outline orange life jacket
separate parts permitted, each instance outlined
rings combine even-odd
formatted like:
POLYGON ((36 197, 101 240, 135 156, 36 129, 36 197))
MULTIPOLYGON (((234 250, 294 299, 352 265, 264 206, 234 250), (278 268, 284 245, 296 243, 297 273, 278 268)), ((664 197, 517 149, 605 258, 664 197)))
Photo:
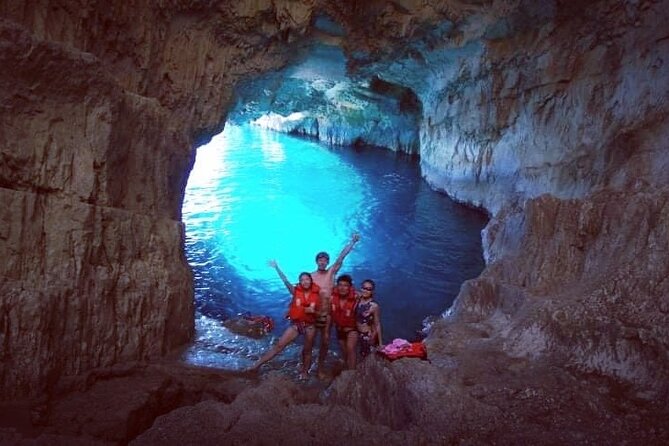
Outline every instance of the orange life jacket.
POLYGON ((315 322, 316 313, 310 313, 304 312, 311 304, 318 305, 319 299, 319 293, 320 287, 313 282, 309 290, 303 290, 301 286, 298 284, 294 286, 294 290, 288 313, 289 319, 295 322, 302 322, 310 324, 315 322))
POLYGON ((356 328, 356 317, 355 308, 358 301, 356 297, 355 289, 351 286, 348 296, 341 298, 335 287, 335 291, 333 292, 331 300, 332 312, 332 317, 336 326, 340 328, 356 328))

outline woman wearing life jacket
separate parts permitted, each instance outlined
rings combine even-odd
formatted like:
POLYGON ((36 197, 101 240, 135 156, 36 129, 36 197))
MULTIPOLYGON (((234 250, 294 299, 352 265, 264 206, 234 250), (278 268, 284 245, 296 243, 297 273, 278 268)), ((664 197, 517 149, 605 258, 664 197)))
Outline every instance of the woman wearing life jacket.
POLYGON ((337 336, 345 361, 346 369, 354 369, 356 364, 356 348, 358 340, 358 334, 356 322, 356 313, 355 311, 358 301, 355 290, 352 284, 352 278, 345 274, 338 277, 331 298, 331 309, 332 319, 335 325, 337 336))
POLYGON ((371 279, 367 279, 362 282, 360 291, 361 293, 356 309, 356 323, 359 334, 359 342, 361 355, 363 358, 370 354, 372 346, 382 346, 382 332, 380 320, 380 306, 374 299, 375 282, 371 279))
POLYGON ((299 283, 295 285, 291 284, 276 262, 272 259, 268 264, 275 269, 292 296, 287 316, 292 323, 284 332, 277 343, 252 366, 250 370, 256 370, 281 352, 301 334, 305 336, 304 346, 302 352, 302 363, 300 375, 300 379, 306 379, 311 365, 312 357, 312 350, 315 333, 314 325, 320 288, 313 281, 310 273, 304 272, 299 275, 299 283))

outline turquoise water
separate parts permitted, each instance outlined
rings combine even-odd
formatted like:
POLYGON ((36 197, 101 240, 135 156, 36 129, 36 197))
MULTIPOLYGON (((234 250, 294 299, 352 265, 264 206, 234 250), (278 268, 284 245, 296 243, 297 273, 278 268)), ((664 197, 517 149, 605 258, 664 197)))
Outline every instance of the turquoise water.
MULTIPOLYGON (((245 367, 278 337, 288 324, 283 318, 290 296, 273 269, 267 265, 268 259, 275 259, 291 281, 296 282, 300 272, 315 270, 315 253, 328 250, 333 261, 353 233, 358 232, 362 238, 346 259, 340 273, 351 273, 357 286, 368 277, 377 283, 376 297, 381 305, 384 336, 386 343, 396 337, 415 339, 427 316, 439 315, 450 306, 464 280, 477 276, 484 266, 481 254, 480 233, 487 220, 485 214, 456 204, 442 194, 434 192, 421 179, 417 161, 378 149, 327 148, 313 142, 248 126, 227 125, 225 131, 197 151, 197 158, 187 186, 182 215, 186 226, 186 252, 195 276, 196 314, 196 340, 186 354, 186 360, 196 364, 233 368, 245 367), (259 340, 232 334, 220 322, 241 313, 264 314, 274 318, 276 326, 271 335, 259 340)), ((272 363, 277 368, 297 361, 299 346, 293 346, 272 363)))

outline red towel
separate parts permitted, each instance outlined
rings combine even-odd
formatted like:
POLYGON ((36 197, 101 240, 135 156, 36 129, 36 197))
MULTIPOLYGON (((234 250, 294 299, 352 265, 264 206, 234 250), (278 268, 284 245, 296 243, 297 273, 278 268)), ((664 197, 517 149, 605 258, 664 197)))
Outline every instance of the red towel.
POLYGON ((392 361, 398 359, 407 357, 410 358, 418 358, 423 360, 427 360, 427 350, 423 342, 413 342, 407 347, 395 352, 385 352, 382 350, 378 351, 379 354, 392 361))

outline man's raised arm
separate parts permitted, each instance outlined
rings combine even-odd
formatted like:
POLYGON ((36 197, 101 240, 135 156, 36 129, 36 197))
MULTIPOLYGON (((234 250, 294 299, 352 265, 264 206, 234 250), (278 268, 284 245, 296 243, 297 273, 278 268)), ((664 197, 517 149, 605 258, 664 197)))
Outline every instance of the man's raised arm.
POLYGON ((336 274, 341 267, 344 260, 346 256, 350 253, 354 246, 360 239, 359 233, 354 233, 351 237, 350 241, 346 244, 342 250, 334 263, 331 268, 332 273, 336 274))

